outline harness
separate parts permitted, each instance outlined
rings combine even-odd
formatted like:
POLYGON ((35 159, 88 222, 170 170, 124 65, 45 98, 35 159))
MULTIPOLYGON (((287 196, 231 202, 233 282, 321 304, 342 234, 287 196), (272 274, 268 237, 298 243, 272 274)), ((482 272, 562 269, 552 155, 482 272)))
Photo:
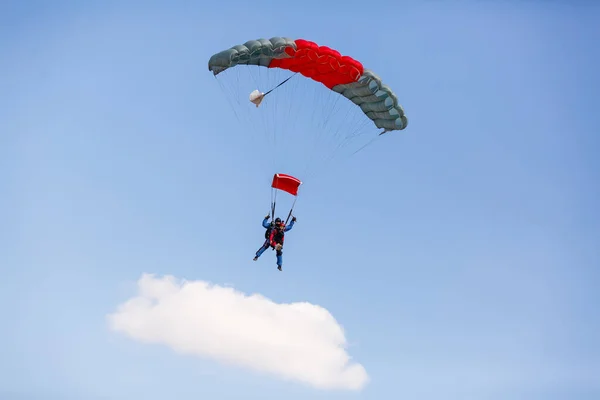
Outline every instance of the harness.
POLYGON ((282 229, 276 229, 276 230, 273 236, 273 240, 275 243, 279 243, 283 245, 285 233, 284 232, 282 229))
MULTIPOLYGON (((273 239, 276 243, 280 243, 283 244, 285 232, 284 231, 285 225, 279 230, 278 228, 276 231, 274 235, 273 239)), ((271 232, 272 234, 273 229, 276 229, 275 227, 275 223, 271 222, 268 228, 266 229, 265 234, 265 238, 266 240, 270 240, 271 232)))

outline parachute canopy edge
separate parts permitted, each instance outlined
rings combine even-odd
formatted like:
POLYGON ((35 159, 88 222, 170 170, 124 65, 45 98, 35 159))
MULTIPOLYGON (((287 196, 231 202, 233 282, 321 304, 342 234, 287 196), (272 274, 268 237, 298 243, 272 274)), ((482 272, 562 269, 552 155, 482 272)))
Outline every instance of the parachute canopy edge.
POLYGON ((287 192, 294 196, 297 196, 299 187, 302 183, 299 179, 287 174, 276 173, 274 174, 272 183, 271 188, 278 189, 287 192))

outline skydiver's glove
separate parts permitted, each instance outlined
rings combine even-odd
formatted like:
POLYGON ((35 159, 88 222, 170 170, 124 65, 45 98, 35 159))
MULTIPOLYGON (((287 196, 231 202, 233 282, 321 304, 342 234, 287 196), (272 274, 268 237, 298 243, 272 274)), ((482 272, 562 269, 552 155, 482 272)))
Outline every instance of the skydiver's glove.
POLYGON ((265 219, 267 219, 267 221, 270 217, 270 215, 269 213, 266 217, 265 215, 265 219))
POLYGON ((292 217, 292 222, 296 222, 296 217, 294 217, 296 216, 292 217))
POLYGON ((277 244, 275 248, 275 250, 280 251, 282 250, 282 244, 277 244))

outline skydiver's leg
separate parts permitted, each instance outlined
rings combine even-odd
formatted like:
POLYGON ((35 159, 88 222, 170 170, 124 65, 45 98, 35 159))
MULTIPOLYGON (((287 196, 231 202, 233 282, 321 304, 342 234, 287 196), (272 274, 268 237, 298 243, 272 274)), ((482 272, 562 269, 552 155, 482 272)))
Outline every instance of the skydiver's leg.
POLYGON ((277 262, 278 268, 280 271, 282 268, 282 250, 278 250, 276 253, 277 262))
POLYGON ((254 261, 256 261, 269 246, 269 242, 266 240, 262 246, 258 249, 255 255, 254 261))

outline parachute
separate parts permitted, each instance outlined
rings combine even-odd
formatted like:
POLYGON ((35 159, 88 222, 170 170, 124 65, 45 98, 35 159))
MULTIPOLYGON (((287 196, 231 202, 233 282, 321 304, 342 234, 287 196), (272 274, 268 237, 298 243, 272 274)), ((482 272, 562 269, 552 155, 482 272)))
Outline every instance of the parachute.
POLYGON ((292 176, 285 174, 275 174, 273 178, 272 184, 272 188, 282 190, 294 196, 297 196, 299 187, 302 183, 300 180, 292 176))
POLYGON ((272 218, 275 218, 275 212, 277 192, 276 190, 280 190, 288 193, 294 196, 294 201, 287 217, 285 224, 287 224, 291 215, 296 202, 297 197, 299 188, 302 183, 299 179, 287 174, 276 173, 273 177, 272 184, 271 183, 272 193, 271 208, 272 218))
POLYGON ((261 150, 269 143, 273 146, 271 150, 258 157, 261 162, 271 162, 270 171, 286 171, 292 175, 276 173, 272 183, 272 190, 282 190, 294 196, 294 204, 300 182, 296 177, 301 175, 305 181, 314 174, 328 171, 323 165, 346 153, 352 156, 387 132, 402 131, 407 127, 408 120, 395 92, 374 72, 364 67, 361 62, 330 47, 304 39, 293 39, 285 37, 250 40, 213 54, 208 61, 208 69, 213 74, 230 103, 233 112, 226 124, 237 118, 244 138, 251 137, 257 139, 261 150))
MULTIPOLYGON (((251 65, 269 68, 280 68, 299 73, 308 78, 321 83, 326 87, 342 95, 360 107, 366 116, 379 128, 383 128, 384 132, 405 129, 408 121, 395 93, 373 72, 363 67, 362 63, 348 56, 342 56, 338 51, 326 46, 320 46, 313 42, 302 39, 293 40, 281 37, 274 37, 268 40, 264 39, 252 40, 215 54, 209 59, 208 68, 215 76, 228 69, 240 65, 251 65)), ((250 100, 258 106, 266 94, 255 90, 250 96, 250 100)))

